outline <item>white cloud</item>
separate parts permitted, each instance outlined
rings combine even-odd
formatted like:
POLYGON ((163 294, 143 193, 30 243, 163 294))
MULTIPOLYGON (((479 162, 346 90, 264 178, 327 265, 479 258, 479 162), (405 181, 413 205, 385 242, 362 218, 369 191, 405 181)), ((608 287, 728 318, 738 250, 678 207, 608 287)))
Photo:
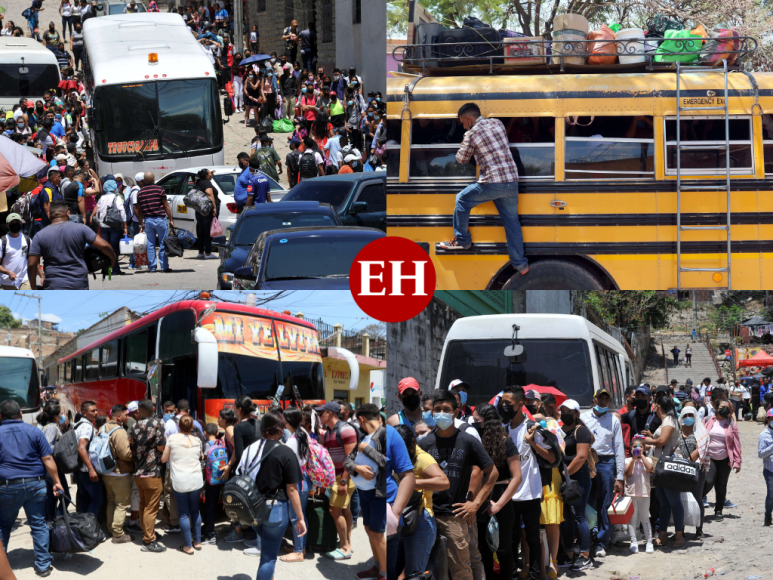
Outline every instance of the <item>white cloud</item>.
POLYGON ((21 315, 17 312, 12 312, 11 314, 13 318, 17 319, 18 320, 23 320, 22 315, 21 315))
POLYGON ((55 314, 45 313, 41 315, 41 320, 50 322, 56 324, 60 323, 63 319, 55 314))

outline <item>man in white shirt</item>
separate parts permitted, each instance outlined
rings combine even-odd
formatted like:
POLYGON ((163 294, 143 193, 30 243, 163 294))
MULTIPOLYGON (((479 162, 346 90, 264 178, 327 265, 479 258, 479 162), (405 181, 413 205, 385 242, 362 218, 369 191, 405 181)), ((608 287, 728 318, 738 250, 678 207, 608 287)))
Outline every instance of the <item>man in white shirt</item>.
MULTIPOLYGON (((523 388, 519 386, 505 388, 497 407, 499 413, 506 425, 506 431, 515 444, 519 454, 522 479, 521 484, 513 497, 513 503, 516 523, 522 518, 529 551, 529 578, 536 580, 540 577, 540 565, 541 551, 539 527, 540 523, 542 492, 542 483, 537 455, 550 462, 555 460, 553 452, 544 446, 542 436, 536 432, 538 425, 528 421, 524 413, 525 393, 523 388)), ((517 560, 517 553, 512 556, 517 560)))
POLYGON ((610 412, 609 407, 611 400, 611 395, 606 389, 602 388, 595 392, 593 409, 582 414, 581 418, 586 427, 593 433, 595 440, 592 446, 598 454, 598 461, 596 465, 597 474, 595 479, 597 491, 601 503, 598 507, 598 542, 595 553, 595 557, 604 557, 611 538, 610 524, 607 512, 615 493, 623 493, 624 485, 625 449, 620 421, 610 412))
POLYGON ((30 246, 30 238, 21 232, 23 220, 20 214, 12 213, 7 216, 6 222, 10 231, 2 239, 0 253, 0 287, 5 290, 31 289, 28 277, 28 262, 27 258, 30 246))
POLYGON ((78 490, 77 511, 81 513, 87 512, 97 516, 101 508, 103 497, 102 485, 98 474, 91 463, 88 453, 88 447, 95 434, 95 424, 98 413, 96 403, 92 401, 84 401, 81 405, 82 419, 74 426, 78 439, 78 453, 83 464, 75 474, 78 490))
POLYGON ((710 405, 710 395, 713 388, 711 384, 711 379, 707 376, 702 382, 699 392, 702 400, 706 405, 710 405))

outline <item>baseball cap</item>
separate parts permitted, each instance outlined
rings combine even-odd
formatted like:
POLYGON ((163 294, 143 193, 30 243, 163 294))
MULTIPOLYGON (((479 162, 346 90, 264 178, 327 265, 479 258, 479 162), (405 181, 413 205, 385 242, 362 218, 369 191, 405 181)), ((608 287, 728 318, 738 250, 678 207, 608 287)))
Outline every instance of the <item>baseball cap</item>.
POLYGON ((135 183, 137 183, 140 181, 144 180, 144 172, 138 172, 135 176, 135 183))
POLYGON ((333 401, 331 401, 320 407, 315 407, 315 411, 320 412, 326 411, 330 411, 337 414, 340 413, 341 407, 340 409, 340 404, 333 401))
POLYGON ((458 386, 463 385, 467 387, 469 390, 470 386, 469 383, 460 379, 456 379, 451 382, 448 387, 448 390, 451 390, 458 386))
POLYGON ((580 411, 580 406, 578 402, 576 400, 572 399, 568 399, 562 403, 559 407, 560 408, 564 407, 565 408, 570 409, 574 411, 580 411))
POLYGON ((766 416, 769 417, 773 417, 773 407, 772 407, 767 411, 766 416))
POLYGON ((290 64, 288 63, 284 65, 283 66, 282 68, 286 70, 292 70, 293 68, 294 67, 290 64))
POLYGON ((645 395, 650 396, 651 394, 650 390, 647 386, 642 385, 637 388, 635 392, 639 393, 643 393, 645 395))
POLYGON ((132 401, 128 403, 127 408, 127 412, 131 413, 138 410, 138 401, 132 401))
POLYGON ((601 388, 596 391, 594 395, 594 398, 599 396, 603 394, 605 394, 611 397, 611 393, 606 389, 605 388, 601 388))
POLYGON ((292 137, 289 141, 290 144, 300 145, 301 143, 300 139, 299 139, 296 137, 292 137))
POLYGON ((401 395, 405 390, 412 389, 417 391, 421 390, 418 382, 415 378, 411 377, 404 377, 398 384, 398 391, 401 395))
POLYGON ((55 159, 58 161, 66 161, 68 157, 67 156, 66 154, 58 154, 55 159))
POLYGON ((346 156, 344 160, 345 163, 349 163, 358 159, 357 156, 353 155, 354 154, 350 154, 346 156))
POLYGON ((12 213, 8 215, 6 219, 6 223, 9 223, 15 220, 22 221, 20 222, 25 223, 20 214, 16 213, 12 213))
POLYGON ((669 394, 670 392, 669 387, 666 385, 660 385, 655 389, 655 394, 662 393, 669 394))
POLYGON ((529 400, 541 400, 540 395, 536 390, 531 389, 525 391, 525 398, 529 400))

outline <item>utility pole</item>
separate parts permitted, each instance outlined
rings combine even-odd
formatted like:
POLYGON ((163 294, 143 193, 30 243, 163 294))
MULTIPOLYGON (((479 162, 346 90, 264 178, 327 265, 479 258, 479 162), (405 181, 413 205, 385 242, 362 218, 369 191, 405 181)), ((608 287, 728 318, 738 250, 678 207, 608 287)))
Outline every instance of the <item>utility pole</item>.
POLYGON ((15 294, 29 298, 38 300, 38 332, 39 366, 38 371, 42 371, 43 364, 42 341, 42 328, 41 311, 41 301, 42 299, 40 294, 36 295, 29 293, 16 291, 15 294))
POLYGON ((692 289, 693 307, 693 316, 694 326, 697 330, 697 300, 696 291, 692 289))
POLYGON ((244 49, 243 14, 243 5, 242 0, 236 0, 233 4, 234 32, 234 40, 233 38, 234 50, 237 52, 243 53, 244 49))

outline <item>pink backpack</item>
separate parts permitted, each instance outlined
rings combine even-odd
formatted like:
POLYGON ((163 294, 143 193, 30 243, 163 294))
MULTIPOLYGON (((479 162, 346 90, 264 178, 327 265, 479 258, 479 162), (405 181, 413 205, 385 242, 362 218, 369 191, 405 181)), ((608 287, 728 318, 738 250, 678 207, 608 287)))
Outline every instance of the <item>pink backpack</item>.
POLYGON ((314 485, 324 488, 333 488, 336 479, 334 464, 328 450, 321 445, 315 440, 309 437, 308 443, 309 443, 308 457, 306 462, 302 467, 302 472, 309 477, 314 485))

